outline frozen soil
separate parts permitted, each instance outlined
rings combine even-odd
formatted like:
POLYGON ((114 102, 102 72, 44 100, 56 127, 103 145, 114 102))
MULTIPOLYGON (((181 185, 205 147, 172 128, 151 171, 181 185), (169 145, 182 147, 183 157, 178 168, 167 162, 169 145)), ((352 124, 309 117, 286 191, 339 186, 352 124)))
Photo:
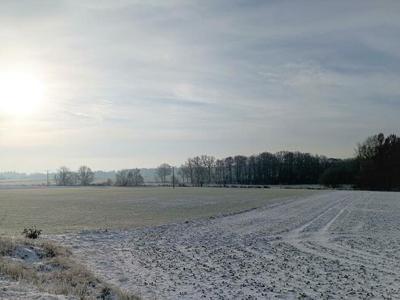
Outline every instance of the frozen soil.
POLYGON ((128 231, 96 232, 53 236, 51 238, 71 247, 77 256, 102 278, 147 299, 296 299, 300 298, 323 299, 400 299, 400 193, 347 191, 335 191, 299 198, 286 199, 265 207, 236 214, 128 231))

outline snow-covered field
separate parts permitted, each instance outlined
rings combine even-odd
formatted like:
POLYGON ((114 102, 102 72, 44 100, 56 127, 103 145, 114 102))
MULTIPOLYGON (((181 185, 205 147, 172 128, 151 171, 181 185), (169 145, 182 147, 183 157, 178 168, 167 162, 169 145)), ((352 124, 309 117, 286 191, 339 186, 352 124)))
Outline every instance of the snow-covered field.
POLYGON ((318 299, 400 299, 400 193, 379 192, 335 191, 299 198, 286 199, 262 208, 231 215, 129 231, 95 232, 55 236, 51 237, 65 245, 72 247, 78 258, 103 278, 146 299, 258 299, 273 298, 296 299, 300 297, 318 299))

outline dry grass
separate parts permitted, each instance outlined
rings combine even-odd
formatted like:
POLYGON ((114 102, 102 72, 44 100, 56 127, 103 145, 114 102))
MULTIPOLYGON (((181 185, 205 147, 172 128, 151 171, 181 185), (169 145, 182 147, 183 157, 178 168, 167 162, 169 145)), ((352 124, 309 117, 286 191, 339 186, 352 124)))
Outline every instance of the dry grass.
POLYGON ((9 256, 14 251, 16 246, 15 241, 14 239, 4 237, 6 238, 0 238, 0 257, 5 256, 9 256))
POLYGON ((3 274, 8 276, 13 279, 18 281, 24 279, 28 280, 29 281, 36 281, 36 275, 32 268, 27 267, 20 263, 19 263, 4 259, 5 258, 0 258, 0 274, 3 274))
POLYGON ((35 241, 23 239, 0 238, 0 273, 12 279, 29 283, 34 285, 41 291, 53 294, 58 294, 77 297, 81 299, 109 299, 136 300, 140 298, 125 293, 119 289, 102 281, 94 276, 94 274, 74 260, 70 251, 53 243, 45 241, 35 241), (17 251, 21 249, 28 249, 29 253, 34 252, 34 260, 20 256, 17 251))

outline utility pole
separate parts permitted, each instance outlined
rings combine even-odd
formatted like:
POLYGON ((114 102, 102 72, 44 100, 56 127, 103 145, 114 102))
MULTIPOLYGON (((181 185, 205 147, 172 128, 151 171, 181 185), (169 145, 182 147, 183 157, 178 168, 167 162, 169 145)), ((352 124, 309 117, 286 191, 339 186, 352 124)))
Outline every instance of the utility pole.
POLYGON ((49 172, 50 171, 46 170, 47 182, 47 186, 49 186, 49 172))
POLYGON ((175 187, 175 180, 174 167, 172 167, 172 182, 173 190, 175 187))

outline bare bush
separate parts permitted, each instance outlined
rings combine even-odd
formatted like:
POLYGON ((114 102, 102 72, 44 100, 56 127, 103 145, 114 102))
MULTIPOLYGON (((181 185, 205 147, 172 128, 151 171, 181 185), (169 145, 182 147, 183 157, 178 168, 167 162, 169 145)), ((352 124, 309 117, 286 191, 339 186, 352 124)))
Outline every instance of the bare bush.
POLYGON ((26 238, 33 239, 37 239, 41 235, 42 231, 41 229, 37 229, 36 226, 35 226, 28 228, 24 228, 23 232, 22 230, 22 236, 23 234, 26 238))

